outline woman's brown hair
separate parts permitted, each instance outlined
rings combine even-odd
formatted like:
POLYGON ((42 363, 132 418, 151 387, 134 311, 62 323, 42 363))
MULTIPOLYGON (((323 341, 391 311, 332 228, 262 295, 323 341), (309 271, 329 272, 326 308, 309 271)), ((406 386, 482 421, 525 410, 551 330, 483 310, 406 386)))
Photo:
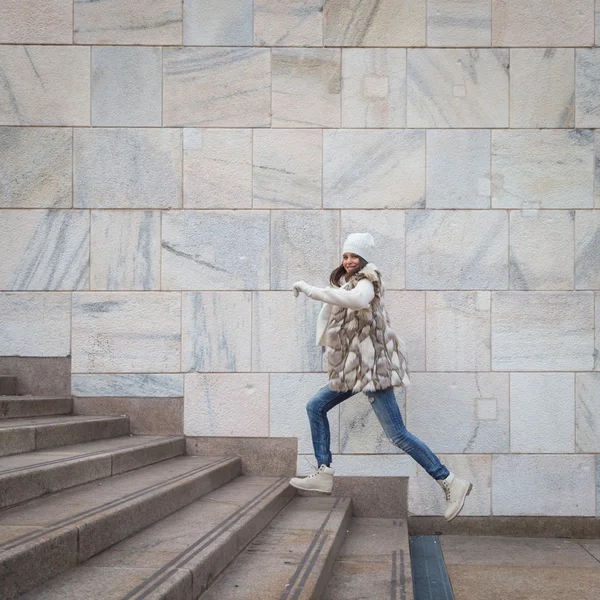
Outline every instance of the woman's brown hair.
POLYGON ((345 268, 342 263, 340 266, 333 270, 330 276, 330 282, 331 286, 336 287, 340 287, 340 281, 341 277, 345 275, 350 276, 355 273, 361 270, 369 262, 363 258, 359 256, 359 264, 357 268, 353 271, 347 273, 345 268))

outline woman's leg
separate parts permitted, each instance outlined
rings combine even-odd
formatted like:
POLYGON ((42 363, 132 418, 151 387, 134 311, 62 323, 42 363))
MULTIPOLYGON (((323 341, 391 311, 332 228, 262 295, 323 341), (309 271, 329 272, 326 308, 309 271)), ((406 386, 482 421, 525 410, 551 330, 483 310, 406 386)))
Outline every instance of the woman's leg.
POLYGON ((318 467, 324 464, 329 467, 331 464, 332 457, 330 449, 330 430, 327 416, 327 412, 354 394, 352 391, 333 391, 326 385, 319 390, 308 402, 306 408, 309 420, 314 451, 318 467))
POLYGON ((375 413, 387 436, 393 443, 408 454, 425 469, 427 473, 437 480, 444 479, 450 474, 449 470, 441 463, 439 459, 426 444, 406 429, 392 387, 367 393, 375 413))

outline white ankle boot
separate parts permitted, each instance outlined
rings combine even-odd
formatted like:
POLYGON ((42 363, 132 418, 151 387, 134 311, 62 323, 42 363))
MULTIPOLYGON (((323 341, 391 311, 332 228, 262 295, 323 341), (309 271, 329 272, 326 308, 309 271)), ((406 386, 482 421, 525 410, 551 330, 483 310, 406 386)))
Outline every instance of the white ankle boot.
POLYGON ((449 521, 456 517, 463 507, 467 495, 469 495, 473 485, 469 482, 457 477, 451 472, 446 479, 436 481, 444 490, 447 502, 447 506, 444 517, 449 521))
POLYGON ((333 481, 334 469, 323 464, 315 473, 304 478, 293 477, 289 483, 294 487, 302 490, 315 491, 327 493, 331 493, 333 485, 333 481))

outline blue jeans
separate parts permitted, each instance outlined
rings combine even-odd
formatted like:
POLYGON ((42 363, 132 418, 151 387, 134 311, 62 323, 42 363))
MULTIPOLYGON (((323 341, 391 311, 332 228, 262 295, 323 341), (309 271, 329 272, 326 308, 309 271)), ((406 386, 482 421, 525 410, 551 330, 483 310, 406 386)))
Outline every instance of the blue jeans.
MULTIPOLYGON (((407 430, 403 422, 393 388, 388 388, 371 392, 366 392, 372 407, 387 437, 398 447, 409 455, 424 468, 426 472, 435 479, 445 479, 449 474, 448 470, 426 444, 407 430)), ((323 464, 330 466, 332 459, 330 448, 330 431, 327 412, 356 393, 349 391, 333 391, 326 385, 320 389, 308 403, 306 407, 310 424, 312 438, 315 455, 319 467, 323 464)))

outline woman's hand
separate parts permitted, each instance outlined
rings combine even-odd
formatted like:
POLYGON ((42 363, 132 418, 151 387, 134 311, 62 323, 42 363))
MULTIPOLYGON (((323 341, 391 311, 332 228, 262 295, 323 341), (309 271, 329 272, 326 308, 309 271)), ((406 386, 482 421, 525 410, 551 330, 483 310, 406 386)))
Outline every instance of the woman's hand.
POLYGON ((294 295, 296 298, 301 290, 305 294, 311 286, 308 285, 305 281, 301 280, 302 281, 295 282, 292 287, 293 293, 294 291, 294 295))

